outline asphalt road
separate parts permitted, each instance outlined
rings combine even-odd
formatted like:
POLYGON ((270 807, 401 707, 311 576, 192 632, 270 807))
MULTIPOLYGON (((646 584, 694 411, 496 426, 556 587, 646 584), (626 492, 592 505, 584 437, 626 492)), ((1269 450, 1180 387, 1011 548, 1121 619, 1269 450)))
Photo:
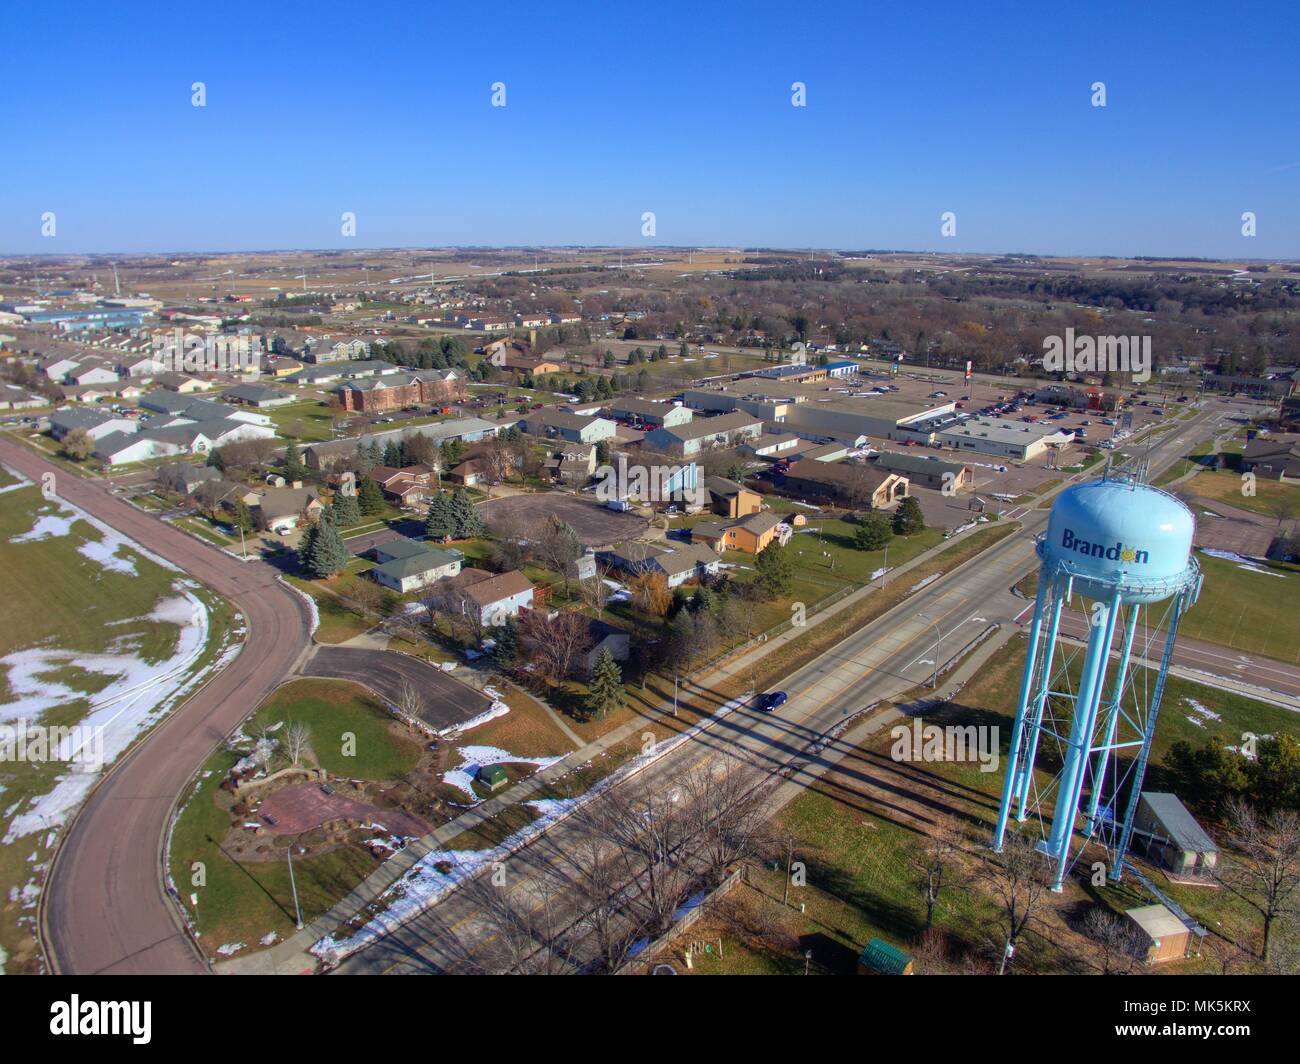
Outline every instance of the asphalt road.
MULTIPOLYGON (((1046 526, 1047 509, 1026 511, 1021 518, 1024 528, 928 586, 918 589, 897 607, 797 671, 782 683, 790 699, 775 715, 742 709, 643 771, 637 779, 656 793, 667 793, 684 774, 699 765, 727 755, 741 754, 750 762, 774 771, 784 766, 810 742, 858 710, 923 686, 941 669, 992 624, 1012 624, 1025 610, 1025 601, 1010 590, 1018 578, 1035 566, 1034 536, 1046 526)), ((493 970, 500 961, 499 928, 472 891, 454 891, 392 933, 348 958, 337 971, 348 974, 409 974, 493 970)), ((528 900, 547 895, 548 867, 572 860, 583 828, 573 821, 562 821, 507 860, 505 878, 510 896, 528 908, 528 900)), ((1149 459, 1153 473, 1178 456, 1217 422, 1216 412, 1204 414, 1152 448, 1149 459)), ((563 946, 574 971, 594 960, 593 946, 576 932, 563 946)), ((565 898, 561 926, 580 927, 584 918, 573 898, 565 898)), ((845 752, 832 745, 822 757, 835 760, 845 752)))
POLYGON ((91 514, 172 563, 232 603, 243 614, 248 632, 244 649, 109 769, 64 834, 41 897, 42 936, 48 958, 58 972, 73 974, 195 974, 210 970, 178 923, 161 878, 161 846, 174 799, 215 747, 292 669, 309 642, 309 616, 300 598, 277 581, 275 571, 259 562, 242 563, 111 496, 103 483, 81 479, 8 440, 0 440, 0 460, 39 484, 42 473, 55 473, 55 494, 91 514))
POLYGON ((393 651, 333 646, 318 646, 301 671, 306 675, 349 680, 362 684, 392 704, 400 704, 403 688, 408 682, 425 695, 424 720, 438 730, 462 723, 490 708, 492 699, 419 659, 393 651))

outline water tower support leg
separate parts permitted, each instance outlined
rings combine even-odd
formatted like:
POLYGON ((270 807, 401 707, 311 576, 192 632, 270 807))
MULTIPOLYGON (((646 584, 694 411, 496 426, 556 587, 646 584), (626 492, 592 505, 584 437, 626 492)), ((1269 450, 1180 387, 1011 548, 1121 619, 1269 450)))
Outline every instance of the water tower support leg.
POLYGON ((1167 634, 1159 673, 1147 717, 1145 732, 1132 776, 1129 798, 1114 862, 1109 872, 1111 882, 1119 882, 1122 877, 1122 868, 1131 840, 1132 830, 1158 719, 1160 706, 1182 613, 1192 593, 1191 589, 1185 589, 1177 595, 1172 606, 1172 613, 1167 625, 1167 634))
POLYGON ((1017 784, 1019 763, 1024 733, 1024 719, 1032 688, 1038 654, 1044 604, 1050 587, 1055 583, 1046 574, 1045 569, 1040 569, 1035 606, 1028 637, 1026 660, 1010 740, 1004 785, 992 846, 993 852, 1001 852, 1014 790, 1017 784))
MULTIPOLYGON (((1131 604, 1129 610, 1119 662, 1109 704, 1110 709, 1105 738, 1096 755, 1092 789, 1086 818, 1088 835, 1095 834, 1097 815, 1104 782, 1105 770, 1111 754, 1110 748, 1114 741, 1131 658, 1131 651, 1140 609, 1139 605, 1131 604)), ((1116 775, 1116 786, 1119 781, 1116 775)))
POLYGON ((1104 677, 1119 604, 1119 595, 1116 591, 1098 624, 1090 619, 1090 635, 1079 688, 1074 705, 1074 717, 1068 742, 1051 832, 1047 845, 1047 852, 1056 862, 1057 866, 1052 885, 1053 891, 1059 891, 1068 867, 1070 845, 1082 787, 1084 768, 1088 762, 1095 729, 1097 712, 1104 683, 1104 677))
POLYGON ((1050 692, 1053 663, 1057 641, 1061 613, 1067 597, 1066 589, 1060 586, 1053 588, 1052 615, 1045 644, 1040 677, 1027 726, 1027 752, 1020 765, 1020 773, 1017 784, 1017 795, 1019 806, 1017 817, 1018 823, 1027 820, 1029 798, 1033 780, 1033 770, 1046 700, 1050 692))

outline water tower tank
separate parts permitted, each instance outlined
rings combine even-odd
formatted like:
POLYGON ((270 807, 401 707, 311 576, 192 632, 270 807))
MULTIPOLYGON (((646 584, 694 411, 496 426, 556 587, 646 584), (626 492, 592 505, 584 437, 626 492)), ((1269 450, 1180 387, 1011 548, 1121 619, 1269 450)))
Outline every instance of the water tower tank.
POLYGON ((1074 590, 1090 598, 1109 600, 1118 588, 1125 603, 1149 603, 1161 601, 1196 579, 1199 573, 1191 555, 1195 521, 1189 509, 1173 495, 1144 484, 1121 480, 1103 479, 1078 484, 1060 493, 1051 510, 1046 533, 1038 545, 1038 553, 1049 566, 1075 575, 1074 590))

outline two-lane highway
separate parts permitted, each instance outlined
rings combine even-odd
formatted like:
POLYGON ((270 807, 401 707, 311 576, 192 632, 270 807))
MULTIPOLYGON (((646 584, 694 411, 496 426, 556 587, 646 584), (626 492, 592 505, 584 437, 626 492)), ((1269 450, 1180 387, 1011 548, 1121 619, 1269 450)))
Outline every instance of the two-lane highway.
POLYGON ((232 603, 242 613, 247 630, 245 648, 108 770, 65 833, 46 881, 40 908, 42 939, 47 958, 56 971, 73 974, 118 973, 188 974, 208 972, 209 968, 180 926, 163 887, 161 847, 173 801, 193 774, 229 731, 292 671, 309 641, 309 614, 299 597, 279 582, 273 569, 259 562, 244 563, 185 534, 111 495, 103 484, 75 476, 9 440, 0 440, 0 461, 39 484, 43 474, 54 473, 56 495, 87 512, 173 564, 232 603))

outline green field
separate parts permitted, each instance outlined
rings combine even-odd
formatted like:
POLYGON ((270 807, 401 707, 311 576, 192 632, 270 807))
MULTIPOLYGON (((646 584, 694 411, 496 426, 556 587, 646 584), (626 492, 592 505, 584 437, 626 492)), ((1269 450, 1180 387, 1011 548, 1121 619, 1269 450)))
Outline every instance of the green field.
POLYGON ((331 439, 333 422, 336 415, 325 403, 309 400, 288 404, 267 410, 279 435, 287 439, 303 443, 319 442, 331 439))
POLYGON ((1242 494, 1249 481, 1244 481, 1241 474, 1227 470, 1201 471, 1185 485, 1192 494, 1268 517, 1300 518, 1300 484, 1257 478, 1250 484, 1254 494, 1242 494))
POLYGON ((1179 633, 1191 638, 1291 662, 1300 660, 1300 566, 1260 562, 1247 569, 1237 562, 1198 553, 1197 558, 1205 577, 1198 603, 1183 617, 1179 633))

